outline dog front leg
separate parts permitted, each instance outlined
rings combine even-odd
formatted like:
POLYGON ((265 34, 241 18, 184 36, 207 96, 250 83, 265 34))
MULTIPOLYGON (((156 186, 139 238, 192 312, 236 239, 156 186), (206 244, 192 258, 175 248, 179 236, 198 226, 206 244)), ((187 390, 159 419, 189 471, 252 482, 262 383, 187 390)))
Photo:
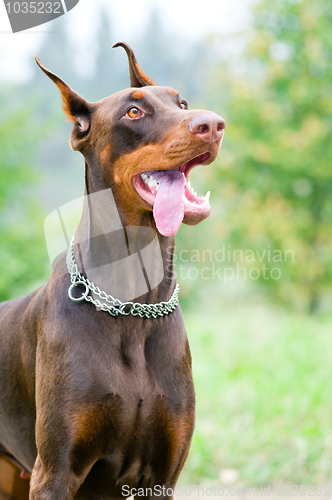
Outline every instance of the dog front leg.
POLYGON ((90 457, 86 460, 82 460, 80 469, 75 468, 73 448, 72 429, 70 422, 59 409, 63 405, 63 401, 58 401, 55 405, 55 398, 49 404, 48 411, 44 410, 46 405, 40 405, 41 409, 37 412, 36 433, 36 441, 38 454, 32 471, 29 500, 72 500, 91 469, 95 461, 93 457, 90 457))
POLYGON ((84 473, 78 476, 71 470, 69 464, 50 468, 46 466, 38 453, 32 473, 30 484, 30 491, 29 500, 72 500, 77 492, 79 488, 84 481, 91 467, 84 471, 84 473))

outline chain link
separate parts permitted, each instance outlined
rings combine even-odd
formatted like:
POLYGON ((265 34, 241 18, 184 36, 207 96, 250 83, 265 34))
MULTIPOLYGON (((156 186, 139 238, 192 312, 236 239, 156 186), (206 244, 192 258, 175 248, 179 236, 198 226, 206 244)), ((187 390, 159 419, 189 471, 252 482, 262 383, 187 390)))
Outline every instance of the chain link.
POLYGON ((70 299, 76 302, 83 300, 90 302, 100 309, 109 313, 115 317, 119 315, 127 316, 129 315, 138 316, 142 318, 155 318, 169 314, 176 309, 178 304, 179 286, 177 283, 171 297, 168 301, 151 304, 143 304, 131 302, 122 302, 111 295, 107 294, 87 278, 80 274, 75 259, 73 250, 74 236, 67 251, 66 262, 68 271, 70 275, 71 284, 68 290, 68 295, 70 299), (85 285, 86 289, 82 296, 78 298, 72 297, 72 290, 79 284, 85 285), (89 293, 90 290, 102 300, 107 302, 102 302, 98 299, 94 299, 89 293))

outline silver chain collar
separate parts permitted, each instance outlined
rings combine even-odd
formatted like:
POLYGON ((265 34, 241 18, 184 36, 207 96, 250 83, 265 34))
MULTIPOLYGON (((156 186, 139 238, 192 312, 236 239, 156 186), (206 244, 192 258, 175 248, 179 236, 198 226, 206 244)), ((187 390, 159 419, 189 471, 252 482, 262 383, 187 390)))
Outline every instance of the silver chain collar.
POLYGON ((68 296, 72 301, 77 302, 84 300, 90 302, 100 309, 108 312, 113 316, 123 315, 126 316, 131 315, 143 318, 155 318, 167 315, 176 309, 178 304, 179 284, 176 285, 171 297, 168 301, 151 304, 145 304, 130 302, 122 302, 111 295, 107 294, 87 278, 80 274, 75 259, 73 250, 74 236, 67 251, 66 262, 68 271, 70 275, 71 284, 68 290, 68 296), (85 286, 85 292, 78 298, 72 296, 72 290, 79 285, 85 286), (95 299, 89 294, 90 290, 106 302, 95 299))

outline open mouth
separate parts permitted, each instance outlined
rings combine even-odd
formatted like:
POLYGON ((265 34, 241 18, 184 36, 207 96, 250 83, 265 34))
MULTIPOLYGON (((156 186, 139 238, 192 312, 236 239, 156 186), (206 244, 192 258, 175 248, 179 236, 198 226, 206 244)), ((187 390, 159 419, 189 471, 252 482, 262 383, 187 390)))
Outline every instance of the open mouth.
POLYGON ((211 162, 211 153, 207 152, 194 158, 180 166, 171 170, 164 170, 148 171, 134 177, 133 180, 134 186, 139 195, 150 205, 153 207, 153 214, 158 231, 165 236, 172 236, 176 234, 183 219, 188 223, 196 223, 209 216, 211 210, 209 202, 210 191, 205 196, 198 195, 191 186, 189 179, 189 174, 192 169, 198 165, 206 165, 211 162))

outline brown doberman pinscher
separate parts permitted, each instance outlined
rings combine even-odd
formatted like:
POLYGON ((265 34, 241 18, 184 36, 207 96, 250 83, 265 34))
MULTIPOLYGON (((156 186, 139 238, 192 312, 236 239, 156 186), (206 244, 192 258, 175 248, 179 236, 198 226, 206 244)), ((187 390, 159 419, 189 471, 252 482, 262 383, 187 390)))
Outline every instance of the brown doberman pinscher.
MULTIPOLYGON (((66 115, 74 123, 69 145, 84 155, 86 196, 111 190, 123 227, 145 227, 153 230, 161 250, 164 277, 159 284, 136 299, 139 304, 157 304, 154 314, 146 313, 148 308, 114 306, 113 312, 93 305, 88 299, 93 296, 87 286, 81 290, 66 269, 66 254, 58 259, 50 279, 44 286, 28 296, 0 304, 0 441, 2 448, 31 475, 29 500, 67 500, 71 499, 98 500, 124 497, 142 487, 146 498, 169 498, 187 457, 194 428, 195 397, 191 368, 191 357, 181 311, 176 301, 176 286, 172 260, 174 236, 182 222, 193 226, 210 216, 208 196, 197 195, 190 186, 189 173, 195 166, 211 164, 219 152, 225 125, 224 120, 213 112, 188 109, 187 103, 171 88, 156 85, 141 70, 131 49, 125 43, 117 43, 127 51, 132 87, 94 103, 88 102, 48 69, 36 58, 38 65, 60 90, 66 115), (67 291, 72 283, 73 298, 86 298, 79 302, 71 301, 67 291), (121 313, 113 313, 118 307, 121 313)), ((84 282, 85 268, 91 261, 93 235, 108 217, 108 210, 98 203, 92 208, 86 202, 75 237, 86 245, 74 246, 71 263, 76 262, 84 282)))

